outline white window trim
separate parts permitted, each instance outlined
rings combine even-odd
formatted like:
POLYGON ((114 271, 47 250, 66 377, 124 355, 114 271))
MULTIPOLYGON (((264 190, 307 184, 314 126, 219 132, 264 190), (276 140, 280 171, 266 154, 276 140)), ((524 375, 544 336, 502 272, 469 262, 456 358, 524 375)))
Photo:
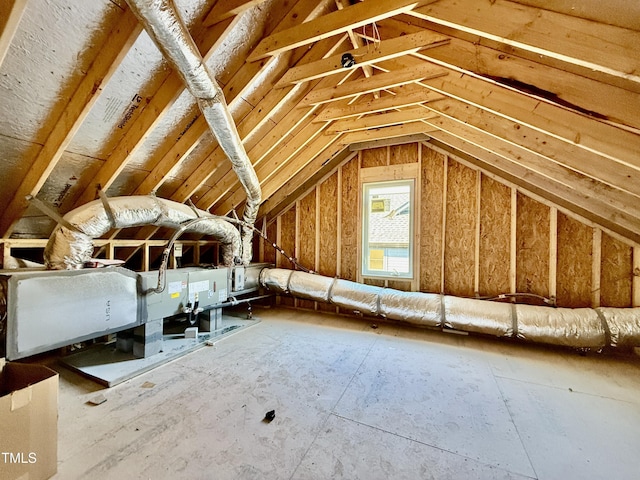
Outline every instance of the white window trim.
POLYGON ((413 177, 407 178, 383 179, 372 179, 361 182, 360 211, 359 220, 361 224, 359 248, 359 273, 362 278, 366 278, 392 280, 401 280, 414 281, 416 272, 414 267, 416 250, 415 240, 416 216, 416 186, 417 180, 413 177), (385 272, 381 274, 368 271, 366 267, 367 263, 367 255, 368 249, 366 243, 368 224, 368 219, 367 196, 370 186, 375 185, 384 185, 386 184, 390 185, 397 184, 409 184, 410 192, 409 253, 409 274, 397 275, 385 272))

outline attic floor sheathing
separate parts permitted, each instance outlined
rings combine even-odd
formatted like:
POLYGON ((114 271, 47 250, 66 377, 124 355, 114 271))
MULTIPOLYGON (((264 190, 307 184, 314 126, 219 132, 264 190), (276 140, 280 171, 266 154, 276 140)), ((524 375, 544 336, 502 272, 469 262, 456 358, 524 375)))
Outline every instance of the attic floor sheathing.
POLYGON ((508 479, 609 478, 638 479, 636 449, 640 442, 640 365, 628 357, 588 355, 583 357, 573 351, 501 342, 489 338, 449 335, 323 313, 260 308, 253 311, 260 324, 108 390, 54 365, 60 372, 59 447, 58 479, 92 478, 287 479, 508 479), (107 399, 98 406, 89 402, 101 394, 107 399), (275 418, 269 423, 264 414, 275 409, 275 418))

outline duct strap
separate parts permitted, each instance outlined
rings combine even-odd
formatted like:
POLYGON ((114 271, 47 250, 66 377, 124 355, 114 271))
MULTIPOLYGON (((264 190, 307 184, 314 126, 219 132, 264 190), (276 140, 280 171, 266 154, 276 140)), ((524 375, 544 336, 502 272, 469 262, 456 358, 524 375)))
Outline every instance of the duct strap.
POLYGON ((111 207, 108 202, 108 198, 102 189, 98 191, 98 192, 107 217, 108 217, 111 228, 117 228, 115 216, 111 207))
POLYGON ((286 286, 286 290, 285 293, 290 294, 290 283, 291 277, 294 272, 294 270, 291 270, 287 278, 286 286))
POLYGON ((31 195, 27 195, 26 199, 35 206, 42 212, 61 225, 69 230, 84 234, 79 228, 63 218, 60 214, 48 205, 42 201, 31 195))
POLYGON ((196 216, 196 217, 201 218, 202 216, 200 213, 200 212, 196 206, 193 203, 189 197, 188 202, 188 204, 196 216))
POLYGON ((334 277, 334 278, 328 290, 327 295, 327 300, 329 303, 333 303, 332 300, 332 292, 335 285, 337 283, 338 277, 334 277))
POLYGON ((381 287, 380 291, 377 293, 376 300, 376 315, 381 315, 381 295, 385 287, 381 287))
POLYGON ((446 317, 445 311, 444 294, 440 294, 441 317, 441 329, 443 330, 445 329, 446 317))
POLYGON ((601 308, 598 308, 594 309, 598 316, 601 322, 604 331, 605 337, 605 346, 611 346, 611 332, 608 323, 605 318, 604 315, 600 309, 601 308))
POLYGON ((517 312, 516 303, 511 303, 511 309, 512 329, 513 333, 512 334, 512 338, 517 338, 518 336, 518 331, 517 312))

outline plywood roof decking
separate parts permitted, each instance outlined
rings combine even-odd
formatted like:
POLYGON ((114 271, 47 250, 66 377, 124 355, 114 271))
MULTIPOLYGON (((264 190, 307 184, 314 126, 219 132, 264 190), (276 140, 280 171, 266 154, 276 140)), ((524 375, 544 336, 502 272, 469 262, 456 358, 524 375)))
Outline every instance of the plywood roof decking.
MULTIPOLYGON (((288 195, 348 157, 348 151, 388 139, 419 138, 463 157, 478 166, 636 242, 640 240, 640 6, 632 2, 581 2, 579 9, 570 1, 543 2, 536 0, 175 0, 212 72, 222 86, 246 148, 265 190, 261 214, 271 218, 289 200, 288 195), (340 59, 344 52, 353 53, 356 66, 342 69, 340 59)), ((223 214, 243 204, 243 190, 177 74, 169 68, 122 0, 59 0, 55 2, 10 0, 0 5, 0 204, 0 235, 4 238, 46 238, 54 225, 24 199, 29 193, 65 212, 96 197, 98 186, 110 196, 153 193, 223 214)), ((156 230, 147 228, 135 234, 150 237, 156 230)))

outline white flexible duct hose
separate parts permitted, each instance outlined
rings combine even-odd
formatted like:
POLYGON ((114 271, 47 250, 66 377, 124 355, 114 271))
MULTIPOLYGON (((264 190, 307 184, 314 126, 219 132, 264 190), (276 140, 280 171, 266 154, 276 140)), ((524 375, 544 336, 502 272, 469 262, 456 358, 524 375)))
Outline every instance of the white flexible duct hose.
MULTIPOLYGON (((256 220, 261 200, 260 184, 252 164, 245 150, 232 117, 228 109, 222 90, 208 71, 200 53, 188 30, 180 18, 172 0, 127 0, 129 5, 151 38, 162 52, 164 56, 181 75, 187 87, 197 100, 201 110, 219 144, 231 162, 234 170, 247 194, 247 198, 243 218, 247 224, 254 225, 256 220)), ((253 230, 242 227, 242 262, 246 265, 251 261, 253 230)))
POLYGON ((292 270, 264 268, 260 274, 260 285, 276 293, 288 293, 295 297, 331 303, 345 309, 373 316, 379 316, 420 326, 445 328, 504 337, 513 337, 534 342, 578 348, 592 348, 597 349, 607 346, 640 346, 640 308, 557 308, 505 303, 418 292, 406 292, 384 288, 292 270))
MULTIPOLYGON (((112 229, 151 225, 179 229, 186 222, 209 215, 208 212, 193 209, 186 205, 176 202, 151 196, 126 196, 107 199, 108 210, 100 199, 72 210, 64 216, 65 223, 75 228, 58 225, 50 237, 44 252, 45 266, 49 269, 81 269, 91 258, 94 250, 93 239, 103 235, 112 229)), ((240 253, 241 242, 239 231, 234 225, 219 218, 208 218, 189 227, 186 231, 199 233, 213 237, 221 243, 224 265, 232 265, 240 253)))

